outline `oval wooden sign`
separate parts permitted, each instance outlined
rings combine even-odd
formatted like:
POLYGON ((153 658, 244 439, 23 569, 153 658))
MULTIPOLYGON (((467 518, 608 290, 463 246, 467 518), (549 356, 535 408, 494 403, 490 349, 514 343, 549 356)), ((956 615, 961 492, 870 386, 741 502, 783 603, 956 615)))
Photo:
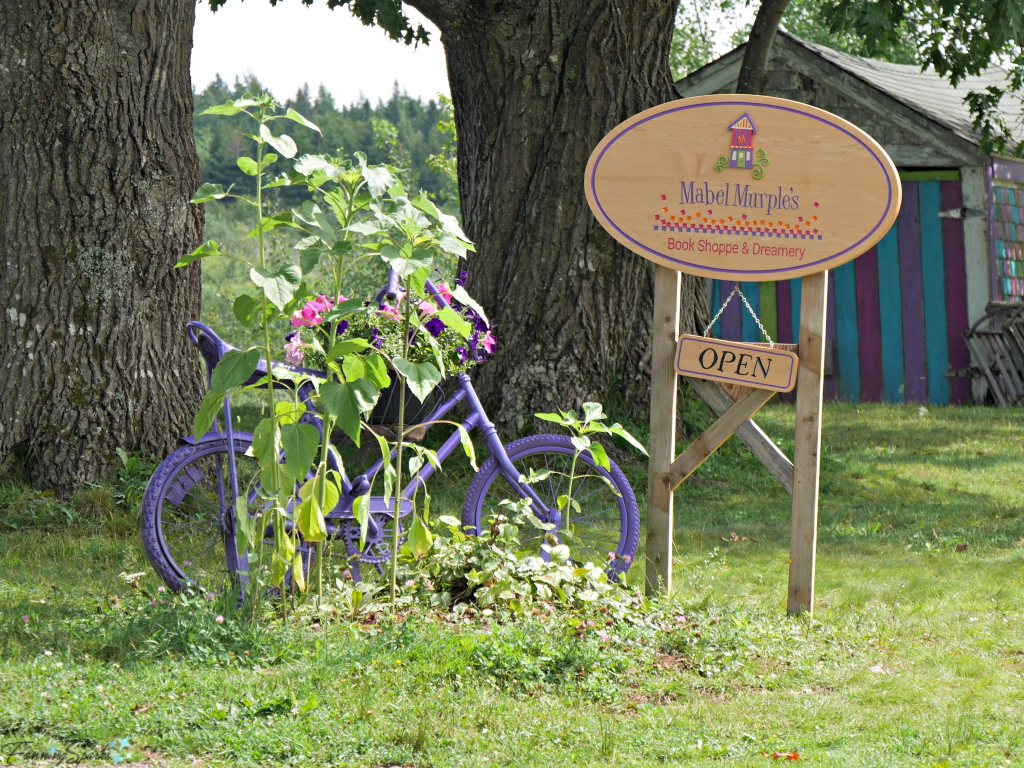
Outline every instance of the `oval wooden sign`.
POLYGON ((618 125, 593 151, 586 170, 586 195, 596 217, 615 239, 641 256, 675 270, 718 279, 764 281, 794 278, 833 268, 867 251, 885 235, 899 213, 902 192, 897 170, 885 151, 861 129, 823 110, 800 103, 771 97, 725 94, 679 100, 647 110, 618 125))

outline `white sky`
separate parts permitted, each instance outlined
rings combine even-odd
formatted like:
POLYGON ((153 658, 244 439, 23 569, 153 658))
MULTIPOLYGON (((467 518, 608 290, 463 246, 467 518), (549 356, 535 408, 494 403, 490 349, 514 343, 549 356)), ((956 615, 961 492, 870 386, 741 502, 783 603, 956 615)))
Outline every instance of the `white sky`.
MULTIPOLYGON (((344 8, 328 11, 325 0, 317 0, 312 7, 303 6, 298 0, 281 0, 275 8, 266 0, 229 0, 216 14, 210 11, 208 3, 202 0, 197 4, 191 69, 194 88, 201 90, 219 75, 230 84, 239 76, 251 72, 280 100, 291 98, 302 85, 308 83, 314 95, 322 82, 340 107, 352 103, 364 95, 373 103, 390 96, 396 79, 401 90, 424 100, 435 98, 438 92, 449 94, 444 54, 437 29, 409 6, 404 6, 413 23, 422 23, 430 32, 430 45, 416 48, 389 40, 379 28, 364 26, 344 8), (269 43, 253 43, 266 30, 269 43)), ((716 31, 716 56, 729 50, 729 36, 734 27, 753 19, 757 3, 740 6, 732 19, 713 12, 711 25, 716 31)))
POLYGON ((427 100, 449 93, 444 54, 437 29, 407 5, 405 10, 414 23, 422 23, 430 32, 430 45, 416 48, 390 40, 380 28, 365 27, 344 8, 330 11, 322 0, 307 8, 297 0, 282 0, 273 8, 267 0, 230 0, 214 14, 206 2, 197 3, 191 69, 193 86, 200 91, 219 75, 230 84, 237 76, 252 72, 280 101, 291 97, 306 82, 314 95, 322 82, 340 107, 358 100, 363 93, 373 103, 389 97, 397 79, 400 90, 427 100), (253 44, 265 30, 269 42, 253 44))

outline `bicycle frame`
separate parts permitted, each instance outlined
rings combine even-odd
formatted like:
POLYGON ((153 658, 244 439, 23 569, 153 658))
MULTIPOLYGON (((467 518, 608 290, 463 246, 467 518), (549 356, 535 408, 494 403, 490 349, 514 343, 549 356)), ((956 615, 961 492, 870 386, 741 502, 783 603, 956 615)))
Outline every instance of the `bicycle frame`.
MULTIPOLYGON (((457 375, 458 389, 435 409, 422 424, 428 429, 442 419, 459 403, 465 402, 471 412, 461 425, 469 433, 478 430, 490 455, 495 458, 505 479, 520 495, 532 499, 536 516, 545 522, 560 525, 560 516, 557 509, 549 509, 529 485, 520 481, 520 474, 511 462, 493 424, 488 417, 466 373, 457 375)), ((375 478, 384 465, 383 457, 362 474, 351 481, 331 455, 328 462, 342 477, 342 496, 337 505, 324 518, 336 520, 351 517, 353 500, 370 492, 375 478)), ((420 486, 424 486, 436 469, 431 462, 426 462, 401 491, 402 506, 399 518, 412 508, 412 500, 420 486)), ((323 438, 322 422, 311 401, 312 384, 300 384, 299 395, 308 410, 301 421, 315 425, 323 438)), ((233 446, 236 434, 232 424, 229 396, 224 403, 224 432, 215 419, 209 438, 225 438, 233 446)), ((226 499, 221 499, 222 509, 233 510, 238 496, 236 460, 234 450, 227 452, 231 489, 231 505, 225 505, 226 499)), ((456 429, 437 451, 438 464, 442 464, 461 443, 460 433, 456 429)), ((443 308, 450 306, 442 294, 428 279, 425 288, 443 308)), ((378 294, 392 296, 396 293, 398 283, 396 274, 391 269, 388 286, 378 294)), ((395 512, 397 500, 393 499, 387 504, 371 504, 371 512, 395 512)), ((190 330, 196 328, 216 338, 212 331, 200 323, 189 323, 190 337, 195 345, 200 344, 190 330)), ((307 375, 323 378, 324 373, 273 363, 275 368, 298 370, 307 375)), ((226 534, 234 529, 234 520, 222 520, 222 529, 226 534)), ((371 515, 370 534, 375 536, 377 524, 371 515)), ((338 526, 329 526, 329 532, 336 536, 340 531, 338 526)), ((388 461, 395 461, 397 449, 392 449, 388 461)), ((257 381, 263 375, 258 368, 252 379, 257 381)), ((242 437, 251 439, 251 435, 239 433, 242 437)), ((208 364, 208 382, 212 372, 208 364)), ((371 497, 375 503, 383 497, 371 497)), ((225 489, 219 488, 221 494, 226 496, 225 489)), ((265 373, 265 361, 261 360, 265 373)))

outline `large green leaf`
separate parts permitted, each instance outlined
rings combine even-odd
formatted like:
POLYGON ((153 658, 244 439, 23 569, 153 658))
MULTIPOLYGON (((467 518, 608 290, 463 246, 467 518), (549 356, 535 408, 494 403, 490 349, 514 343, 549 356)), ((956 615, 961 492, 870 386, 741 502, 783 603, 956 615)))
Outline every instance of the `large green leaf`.
POLYGON ((247 381, 257 368, 260 358, 260 351, 255 349, 250 351, 232 350, 226 353, 213 371, 211 378, 211 391, 218 392, 226 392, 230 389, 240 385, 247 381))
POLYGON ((429 268, 421 268, 412 273, 407 279, 407 286, 414 296, 425 296, 425 285, 430 273, 429 268))
POLYGON ((274 136, 270 130, 269 126, 265 125, 260 125, 260 135, 262 139, 276 149, 284 158, 291 159, 296 154, 297 148, 293 139, 286 135, 274 136))
POLYGON ((437 312, 437 317, 448 327, 459 333, 462 337, 468 339, 472 331, 472 327, 465 320, 462 316, 449 307, 444 307, 437 312))
POLYGON ((413 523, 409 532, 407 540, 407 545, 411 554, 417 560, 430 551, 433 541, 431 532, 424 524, 420 516, 414 513, 413 523))
POLYGON ((336 305, 335 307, 324 315, 325 321, 332 322, 340 320, 358 311, 363 305, 363 301, 359 299, 350 299, 336 305))
POLYGON ((441 214, 434 204, 427 197, 425 193, 421 191, 418 197, 410 201, 414 207, 427 214, 435 219, 440 221, 441 214))
POLYGON ((361 338, 355 337, 335 344, 326 354, 326 363, 345 355, 365 350, 370 348, 369 342, 361 338))
POLYGON ((455 256, 460 258, 464 257, 469 249, 466 245, 448 233, 443 233, 438 239, 438 247, 442 250, 455 256))
POLYGON ((184 256, 175 264, 175 268, 183 267, 191 264, 198 260, 212 256, 222 255, 219 249, 219 245, 213 241, 206 241, 192 252, 184 256))
POLYGON ((300 488, 299 493, 302 502, 299 506, 297 518, 297 524, 303 537, 307 542, 314 543, 323 541, 328 537, 323 515, 334 509, 340 498, 339 488, 330 479, 326 479, 322 474, 318 474, 315 478, 308 481, 300 488))
POLYGON ((350 355, 343 358, 343 371, 346 379, 351 380, 365 379, 369 381, 378 389, 382 389, 390 385, 390 379, 385 362, 380 354, 375 352, 367 355, 350 355))
POLYGON ((274 429, 274 423, 269 417, 259 422, 253 433, 252 453, 262 467, 267 467, 279 461, 282 448, 280 429, 274 429))
POLYGON ((210 107, 200 113, 200 116, 211 115, 233 116, 243 111, 232 102, 227 102, 227 103, 210 107))
POLYGON ((316 427, 309 424, 283 424, 281 428, 281 436, 285 454, 285 464, 292 475, 299 479, 304 478, 312 463, 319 445, 320 436, 316 427))
POLYGON ((319 127, 297 112, 293 109, 289 108, 284 116, 278 116, 282 119, 287 119, 295 122, 319 133, 321 133, 319 127))
POLYGON ((242 156, 237 159, 236 164, 242 172, 249 176, 256 176, 258 172, 259 168, 255 160, 246 156, 242 156))
POLYGON ((224 198, 228 193, 223 189, 222 185, 218 184, 205 183, 198 188, 189 203, 199 204, 224 198))
POLYGON ((604 448, 599 442, 592 442, 589 447, 589 451, 596 465, 601 468, 609 472, 611 471, 610 461, 604 448))
POLYGON ((361 173, 371 193, 374 197, 380 197, 386 191, 395 184, 396 180, 394 176, 386 166, 367 166, 365 154, 356 151, 355 155, 360 165, 361 173))
POLYGON ((325 413, 335 419, 344 432, 359 446, 361 427, 361 414, 371 411, 379 398, 379 391, 373 384, 365 379, 357 379, 344 382, 327 382, 322 385, 320 393, 322 407, 325 413))
POLYGON ((411 252, 403 251, 391 245, 383 245, 380 252, 381 258, 393 268, 400 278, 405 278, 420 269, 429 268, 433 260, 432 254, 428 251, 421 249, 417 249, 411 252))
POLYGON ((275 272, 258 267, 253 267, 250 272, 250 278, 254 284, 262 288, 269 301, 281 311, 295 294, 301 282, 301 269, 295 265, 287 265, 275 272))
MULTIPOLYGON (((264 217, 260 223, 264 233, 283 227, 301 229, 301 227, 294 223, 292 213, 288 211, 282 212, 270 217, 264 217)), ((259 227, 252 229, 247 235, 245 239, 252 239, 258 237, 259 233, 259 227)))
POLYGON ((262 304, 254 298, 246 294, 239 294, 236 298, 233 304, 233 314, 240 324, 247 328, 251 328, 255 323, 258 318, 258 314, 262 304))
POLYGON ((206 394, 194 419, 194 428, 193 432, 197 441, 210 431, 211 427, 219 409, 223 406, 226 396, 223 392, 210 391, 206 394))
POLYGON ((483 309, 468 293, 462 285, 456 285, 452 291, 453 298, 462 304, 471 308, 476 311, 479 316, 489 325, 491 325, 483 309))
POLYGON ((430 393, 441 382, 441 377, 437 368, 430 362, 417 363, 401 358, 394 358, 393 363, 395 368, 406 380, 407 384, 420 403, 425 402, 430 393))

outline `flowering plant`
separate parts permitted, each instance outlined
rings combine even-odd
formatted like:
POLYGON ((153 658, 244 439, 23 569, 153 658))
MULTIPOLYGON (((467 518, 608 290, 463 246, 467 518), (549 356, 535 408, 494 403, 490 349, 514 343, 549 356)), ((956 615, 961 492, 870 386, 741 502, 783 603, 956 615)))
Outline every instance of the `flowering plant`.
MULTIPOLYGON (((286 337, 285 349, 287 363, 320 370, 327 370, 327 351, 340 342, 360 340, 382 353, 388 361, 403 356, 403 333, 406 293, 400 291, 395 302, 353 299, 340 295, 333 299, 321 294, 307 301, 301 310, 296 311, 290 321, 295 330, 286 337), (331 323, 326 319, 336 310, 350 313, 336 323, 335 340, 331 340, 331 323)), ((430 362, 436 365, 442 376, 451 376, 465 371, 495 351, 497 341, 481 309, 464 291, 465 272, 453 281, 453 290, 444 281, 437 283, 437 289, 449 307, 443 307, 435 296, 414 296, 408 360, 415 364, 430 362)))

